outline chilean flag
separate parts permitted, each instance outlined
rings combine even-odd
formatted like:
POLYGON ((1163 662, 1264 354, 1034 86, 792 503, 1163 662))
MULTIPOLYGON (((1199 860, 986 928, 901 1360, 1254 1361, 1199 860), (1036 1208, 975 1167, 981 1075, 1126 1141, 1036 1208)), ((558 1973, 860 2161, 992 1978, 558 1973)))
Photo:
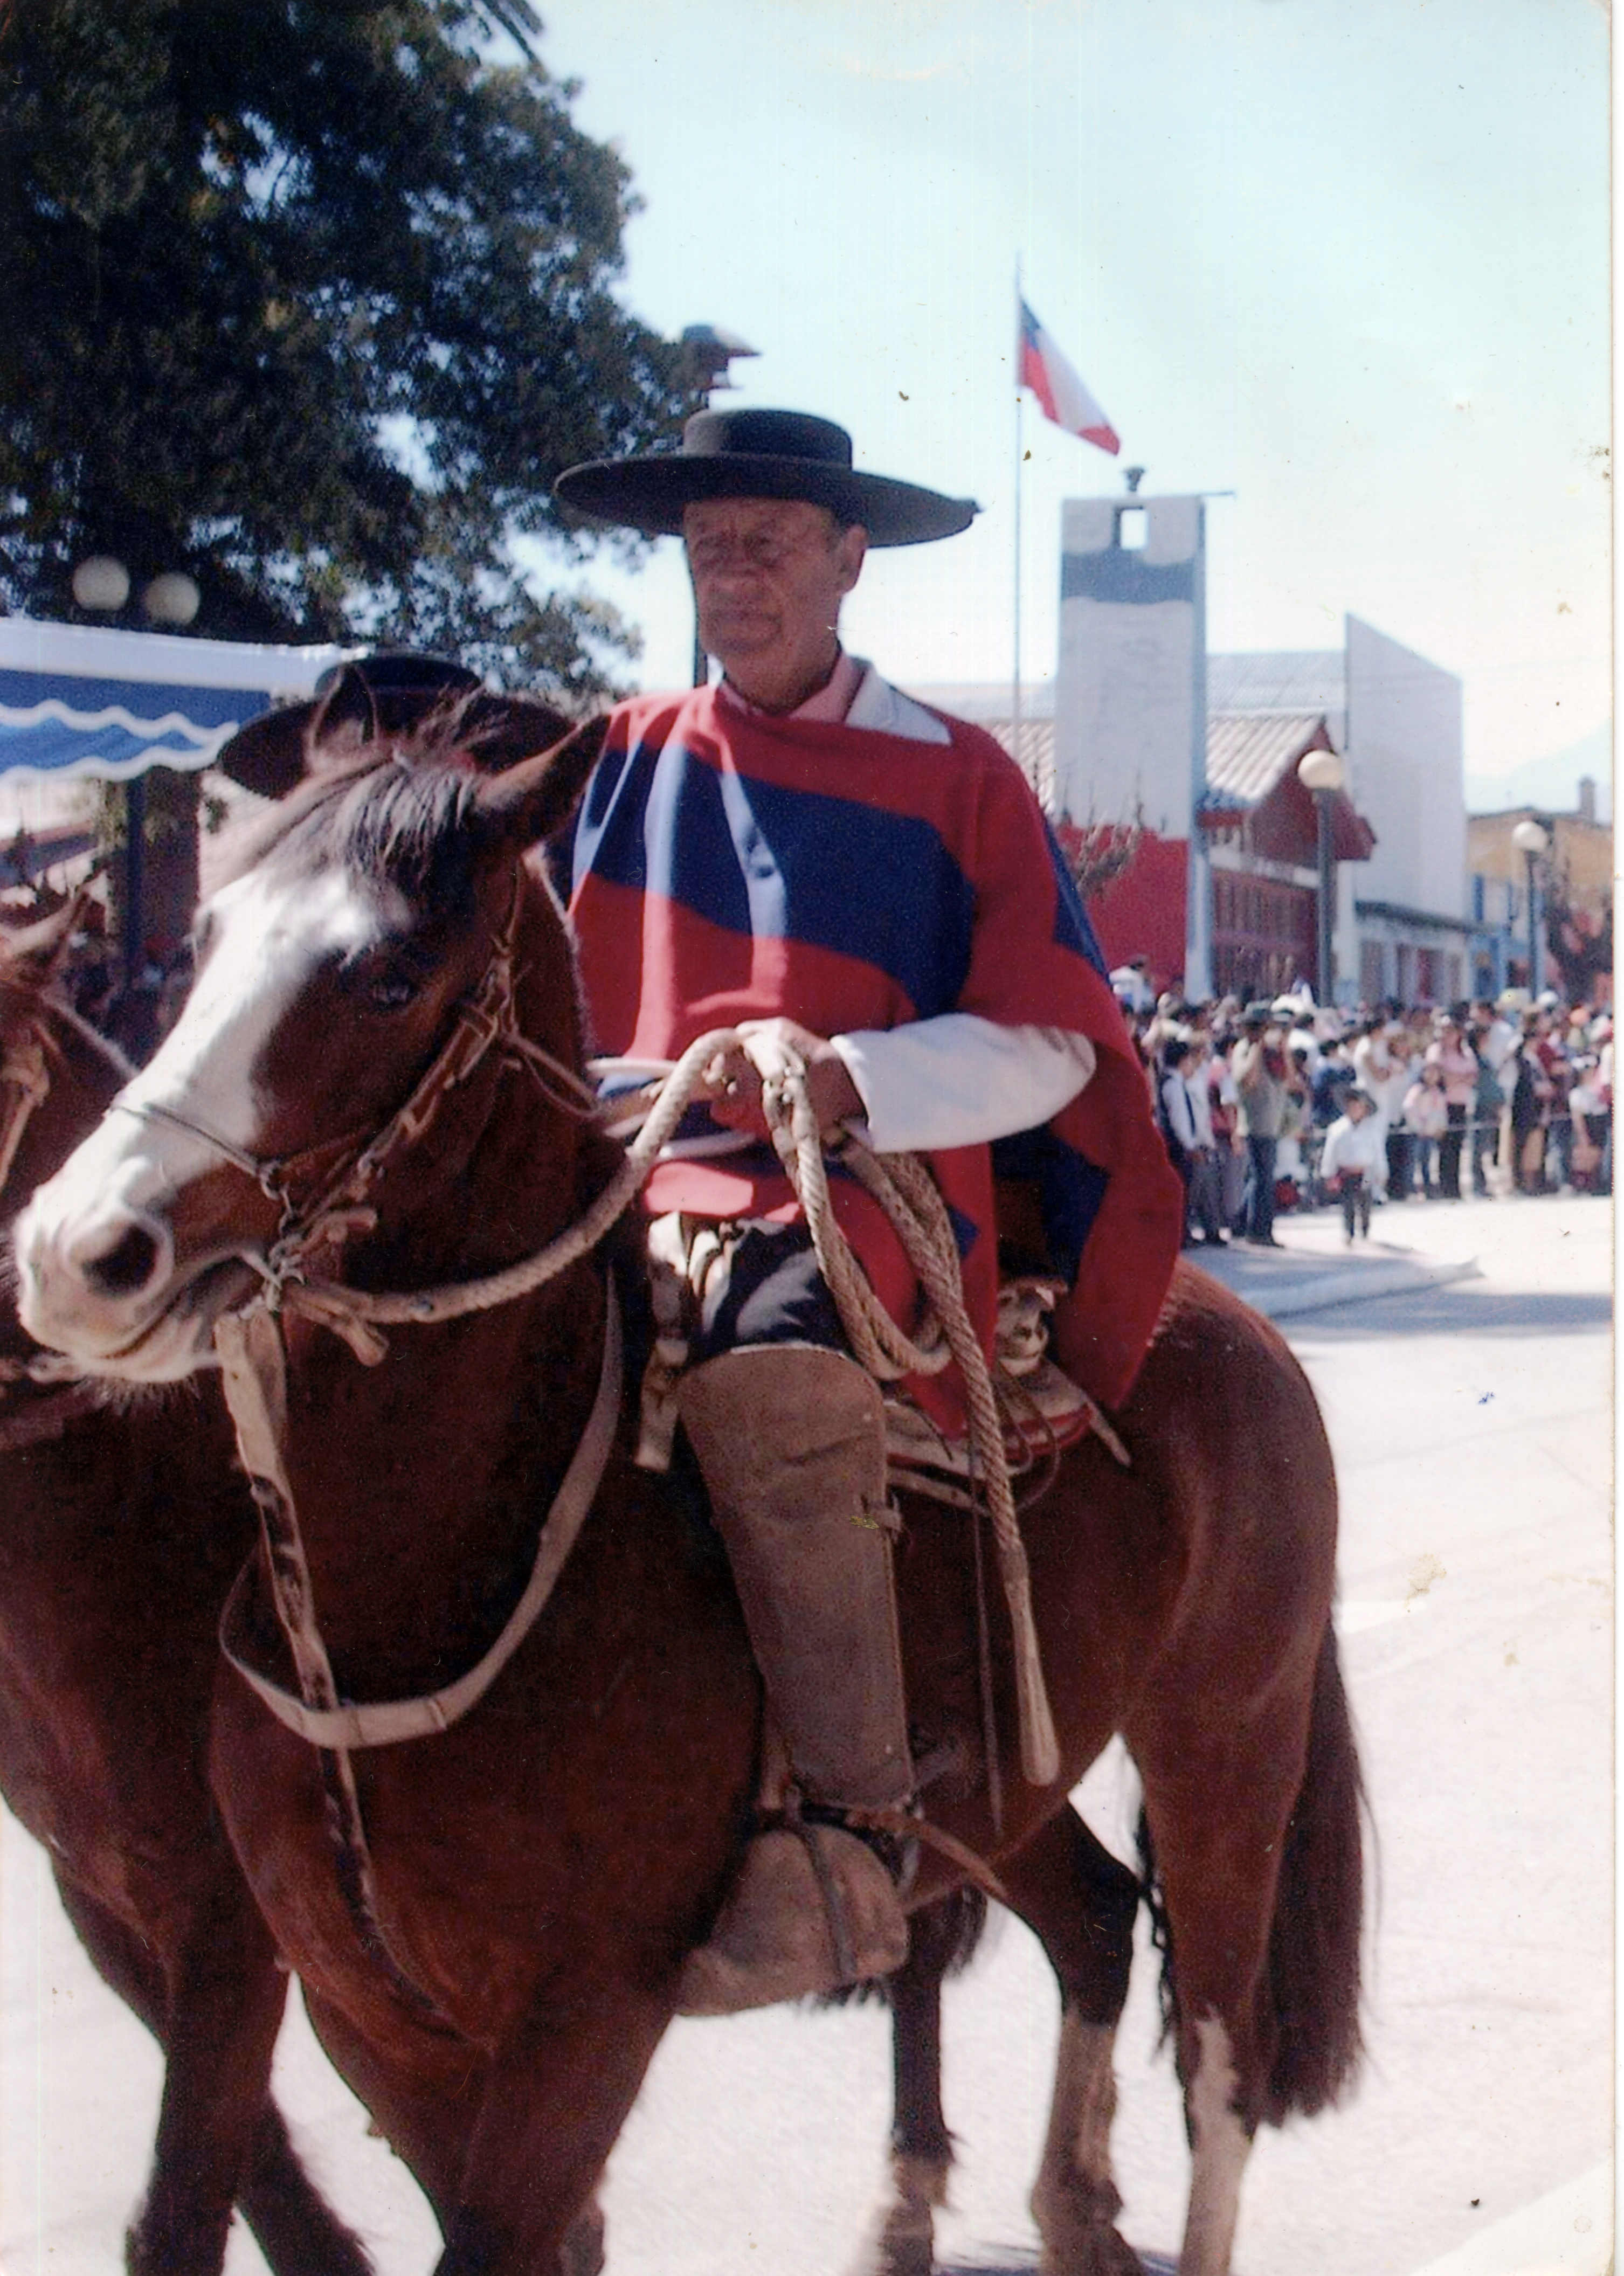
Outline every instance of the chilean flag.
POLYGON ((1021 297, 1019 302, 1020 322, 1018 385, 1030 386, 1049 421, 1115 456, 1120 449, 1119 438, 1091 394, 1021 297))

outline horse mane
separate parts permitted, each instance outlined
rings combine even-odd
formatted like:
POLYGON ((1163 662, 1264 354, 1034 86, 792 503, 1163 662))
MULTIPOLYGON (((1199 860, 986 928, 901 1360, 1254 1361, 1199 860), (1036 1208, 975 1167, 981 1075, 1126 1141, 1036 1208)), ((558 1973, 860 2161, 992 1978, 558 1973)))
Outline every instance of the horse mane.
POLYGON ((347 729, 329 742, 312 741, 306 777, 280 803, 247 827, 224 866, 222 882, 230 882, 262 865, 338 866, 372 881, 392 883, 414 899, 436 898, 452 889, 466 863, 465 819, 481 770, 476 739, 463 732, 467 697, 438 705, 410 727, 357 740, 347 729))

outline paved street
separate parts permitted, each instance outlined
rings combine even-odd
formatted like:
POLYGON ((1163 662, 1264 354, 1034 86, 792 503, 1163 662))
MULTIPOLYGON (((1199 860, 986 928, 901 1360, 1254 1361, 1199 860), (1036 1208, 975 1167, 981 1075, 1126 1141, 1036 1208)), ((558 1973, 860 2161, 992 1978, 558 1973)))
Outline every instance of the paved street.
MULTIPOLYGON (((1324 1400, 1343 1480, 1342 1637, 1378 1838, 1366 2019, 1370 2067, 1348 2108, 1260 2143, 1247 2182, 1236 2265, 1243 2276, 1595 2276, 1611 2265, 1612 1712, 1610 1218, 1605 1202, 1556 1199, 1384 1210, 1369 1252, 1345 1258, 1333 1217, 1281 1225, 1285 1256, 1240 1252, 1219 1268, 1282 1318, 1324 1400), (1317 1309, 1291 1309, 1311 1280, 1317 1309)), ((865 2013, 676 2026, 612 2164, 607 2194, 613 2276, 839 2276, 880 2173, 888 2113, 886 2024, 865 2013)), ((57 1916, 38 1854, 7 1824, 0 1847, 0 2265, 4 2276, 111 2276, 150 2136, 157 2066, 139 2030, 93 1979, 57 1916)), ((938 2231, 943 2270, 1031 2271, 1036 2248, 1024 2200, 1040 2146, 1055 2032, 1055 1996, 1027 1932, 1004 1922, 972 1974, 948 1994, 949 2115, 961 2148, 955 2206, 938 2231)), ((301 2024, 284 2036, 284 2098, 333 2196, 372 2241, 382 2276, 422 2276, 434 2259, 433 2227, 406 2180, 314 2052, 301 2024)), ((1153 1969, 1143 1954, 1120 2042, 1117 2156, 1126 2229, 1158 2276, 1177 2249, 1186 2166, 1172 2067, 1157 2053, 1153 1969)), ((1104 1838, 1122 1844, 1137 1806, 1129 1773, 1112 1757, 1089 1778, 1084 1804, 1104 1838)), ((229 2265, 240 2276, 262 2265, 240 2237, 229 2265)))

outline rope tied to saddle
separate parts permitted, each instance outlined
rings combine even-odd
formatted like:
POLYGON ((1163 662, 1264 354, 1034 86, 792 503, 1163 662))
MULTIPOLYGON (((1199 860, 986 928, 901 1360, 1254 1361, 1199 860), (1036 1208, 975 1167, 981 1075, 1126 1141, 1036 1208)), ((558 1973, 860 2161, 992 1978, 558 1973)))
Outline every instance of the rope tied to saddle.
MULTIPOLYGON (((804 1062, 788 1051, 763 1084, 763 1106, 776 1149, 808 1221, 816 1253, 858 1361, 881 1381, 938 1371, 956 1362, 965 1388, 970 1429, 973 1492, 990 1521, 1012 1627, 1023 1771, 1032 1784, 1049 1785, 1059 1775, 1059 1759, 1037 1643, 1027 1558, 1020 1530, 1000 1415, 987 1361, 964 1303, 959 1256, 945 1204, 924 1164, 909 1155, 880 1157, 846 1133, 839 1149, 840 1161, 873 1195, 895 1230, 926 1294, 924 1325, 914 1336, 902 1331, 878 1301, 834 1217, 823 1141, 808 1093, 804 1062)), ((383 1357, 386 1326, 438 1324, 505 1305, 533 1293, 596 1248, 639 1194, 717 1058, 740 1041, 736 1029, 722 1028, 696 1037, 651 1096, 649 1110, 615 1174, 573 1224, 533 1256, 489 1275, 416 1292, 371 1293, 304 1275, 307 1258, 318 1245, 330 1245, 341 1211, 360 1229, 361 1196, 353 1170, 306 1223, 283 1238, 265 1269, 269 1304, 331 1328, 368 1364, 383 1357)), ((459 1047, 451 1078, 420 1087, 384 1134, 360 1155, 369 1185, 398 1149, 402 1128, 417 1136, 439 1098, 473 1064, 459 1047)), ((520 1062, 534 1077, 585 1089, 578 1075, 528 1043, 520 1062)), ((487 1043, 506 1041, 500 1017, 484 1032, 487 1043)))
MULTIPOLYGON (((295 1664, 297 1698, 260 1675, 232 1646, 233 1596, 221 1634, 227 1653, 280 1719, 318 1748, 345 1899, 367 1950, 419 2015, 434 2022, 436 2006, 397 1954, 383 1919, 351 1750, 445 1729, 481 1698, 542 1611, 598 1487, 618 1407, 618 1343, 611 1304, 595 1414, 541 1536, 533 1576, 499 1640, 465 1677, 430 1698, 357 1705, 341 1699, 320 1632, 285 1462, 285 1352, 280 1313, 295 1312, 334 1329, 368 1364, 384 1356, 383 1325, 437 1323, 494 1309, 537 1290, 595 1249, 638 1195, 717 1056, 738 1040, 731 1028, 699 1036, 669 1074, 618 1171, 575 1222, 534 1256, 497 1273, 425 1291, 380 1294, 304 1277, 308 1256, 376 1224, 369 1193, 393 1158, 423 1134, 444 1098, 493 1048, 535 1079, 554 1105, 581 1119, 598 1104, 577 1074, 517 1032, 510 924, 474 1000, 406 1104, 368 1144, 346 1147, 317 1200, 297 1224, 281 1177, 285 1223, 256 1302, 216 1323, 216 1338, 240 1452, 260 1512, 274 1602, 295 1664)), ((895 1225, 928 1295, 927 1331, 909 1339, 881 1308, 834 1219, 823 1149, 799 1057, 787 1054, 768 1104, 769 1123, 854 1345, 885 1379, 958 1362, 968 1393, 975 1482, 992 1524, 1012 1627, 1023 1771, 1032 1784, 1052 1785, 1060 1770, 999 1415, 985 1358, 967 1314, 946 1209, 922 1165, 896 1157, 888 1165, 848 1141, 842 1151, 895 1225)), ((977 1859, 970 1877, 997 1886, 977 1859)))

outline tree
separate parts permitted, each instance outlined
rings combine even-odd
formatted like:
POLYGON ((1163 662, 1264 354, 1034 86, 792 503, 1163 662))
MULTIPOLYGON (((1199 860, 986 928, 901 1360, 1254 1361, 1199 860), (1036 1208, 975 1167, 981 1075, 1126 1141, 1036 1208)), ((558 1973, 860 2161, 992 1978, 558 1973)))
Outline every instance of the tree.
POLYGON ((1585 891, 1575 886, 1570 857, 1553 849, 1544 858, 1540 892, 1547 950, 1557 965, 1568 1003, 1611 1002, 1611 978, 1613 964, 1612 889, 1605 884, 1585 891))
POLYGON ((1132 823, 1102 823, 1091 819, 1081 826, 1066 817, 1055 823, 1055 834, 1079 895, 1087 905, 1131 867, 1142 843, 1144 830, 1142 807, 1137 805, 1132 823))
POLYGON ((512 552, 516 537, 550 539, 567 563, 596 542, 566 528, 550 500, 554 475, 576 459, 649 447, 669 436, 686 407, 677 354, 615 300, 624 224, 635 205, 623 162, 571 123, 573 86, 550 78, 535 50, 528 0, 14 0, 0 3, 0 601, 15 611, 73 619, 72 567, 90 553, 117 556, 138 580, 184 569, 202 593, 195 630, 223 637, 305 641, 380 639, 454 651, 478 668, 577 696, 599 688, 635 638, 590 596, 533 596, 512 552))

